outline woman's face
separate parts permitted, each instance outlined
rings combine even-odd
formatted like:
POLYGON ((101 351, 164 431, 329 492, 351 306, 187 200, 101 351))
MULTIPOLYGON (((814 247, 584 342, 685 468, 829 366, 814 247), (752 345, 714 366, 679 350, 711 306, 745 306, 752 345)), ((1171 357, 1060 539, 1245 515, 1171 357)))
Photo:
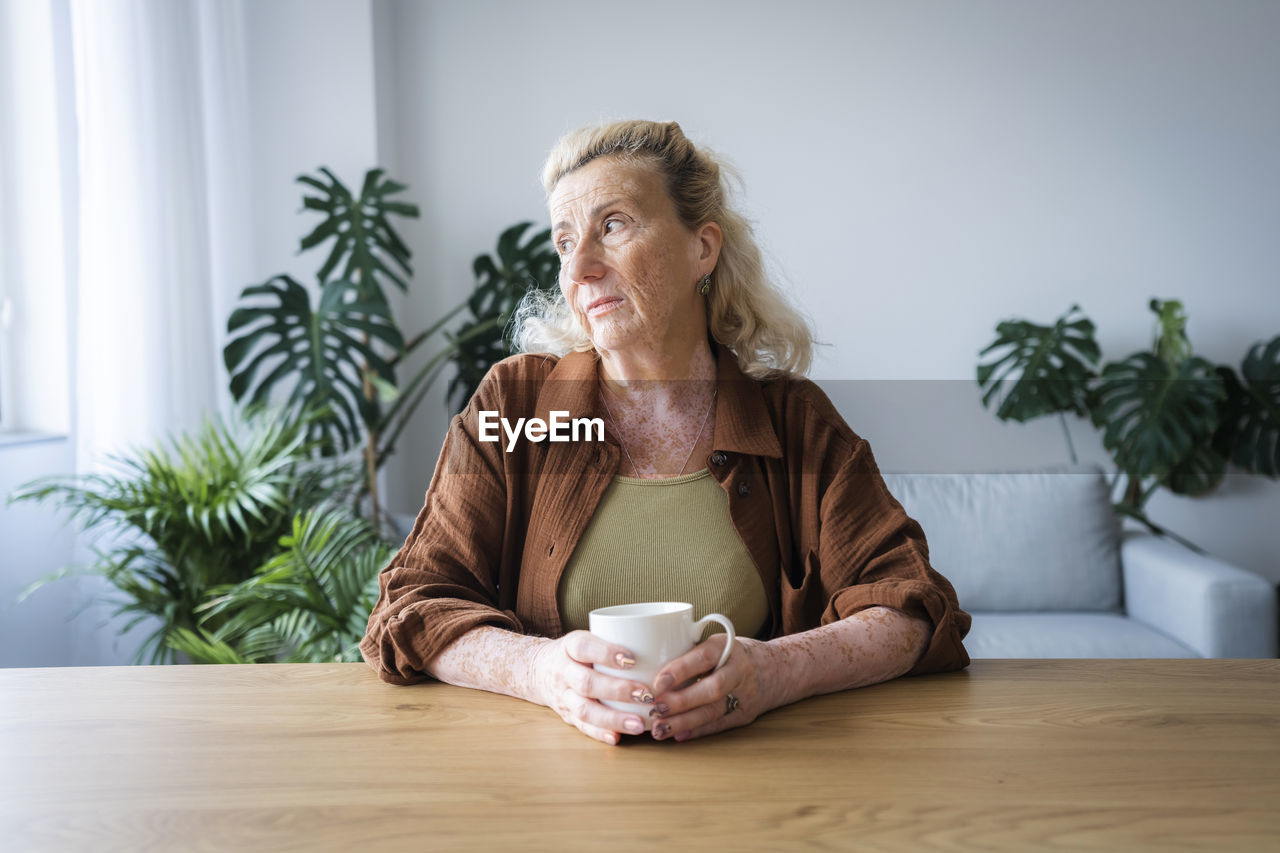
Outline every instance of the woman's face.
POLYGON ((695 285, 702 275, 713 270, 719 248, 719 228, 713 224, 692 233, 681 223, 657 168, 648 164, 623 162, 615 158, 599 158, 562 177, 549 197, 553 241, 561 259, 559 284, 565 299, 597 349, 605 352, 631 349, 668 350, 706 337, 705 304, 695 285))

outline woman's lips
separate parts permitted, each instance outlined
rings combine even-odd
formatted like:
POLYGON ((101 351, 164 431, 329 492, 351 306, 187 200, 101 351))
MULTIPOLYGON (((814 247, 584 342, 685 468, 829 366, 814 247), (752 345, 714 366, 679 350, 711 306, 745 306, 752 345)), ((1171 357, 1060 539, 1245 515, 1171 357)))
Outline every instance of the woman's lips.
POLYGON ((612 296, 597 298, 587 306, 586 311, 588 317, 594 317, 612 310, 624 302, 620 297, 612 296))

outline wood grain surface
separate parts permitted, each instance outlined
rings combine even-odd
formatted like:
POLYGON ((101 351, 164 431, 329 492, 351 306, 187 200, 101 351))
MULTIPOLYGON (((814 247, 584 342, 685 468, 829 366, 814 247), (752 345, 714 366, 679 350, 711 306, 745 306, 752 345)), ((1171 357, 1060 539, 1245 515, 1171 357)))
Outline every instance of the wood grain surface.
POLYGON ((505 697, 433 683, 401 688, 383 684, 364 664, 0 669, 0 850, 691 850, 883 849, 888 850, 1280 850, 1280 660, 1049 661, 977 661, 965 672, 915 678, 813 699, 774 712, 745 728, 686 744, 629 737, 617 748, 590 741, 546 709, 505 697))

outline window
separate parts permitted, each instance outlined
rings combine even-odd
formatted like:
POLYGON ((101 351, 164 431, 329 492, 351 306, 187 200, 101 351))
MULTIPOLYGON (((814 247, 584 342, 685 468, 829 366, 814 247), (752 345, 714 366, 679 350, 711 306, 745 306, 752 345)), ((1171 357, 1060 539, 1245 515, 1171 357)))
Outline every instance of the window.
MULTIPOLYGON (((8 331, 11 324, 11 304, 7 297, 4 270, 0 264, 0 433, 7 432, 11 429, 12 413, 12 404, 10 399, 11 383, 10 374, 9 335, 8 331)), ((0 239, 0 258, 4 257, 3 239, 0 239)), ((0 234, 3 234, 3 221, 0 217, 0 234)), ((0 211, 1 218, 4 211, 0 211)))
MULTIPOLYGON (((0 430, 64 434, 70 430, 70 403, 67 294, 68 259, 66 182, 74 173, 74 102, 63 50, 55 36, 56 14, 66 15, 65 5, 37 1, 0 4, 0 430)), ((69 42, 69 29, 62 40, 69 42)))
MULTIPOLYGON (((7 141, 0 133, 0 435, 13 429, 13 414, 10 342, 12 321, 12 305, 7 288, 8 270, 12 255, 6 227, 7 201, 5 196, 11 183, 8 178, 7 141)), ((0 121, 8 125, 10 118, 8 107, 9 98, 0 91, 0 121)))

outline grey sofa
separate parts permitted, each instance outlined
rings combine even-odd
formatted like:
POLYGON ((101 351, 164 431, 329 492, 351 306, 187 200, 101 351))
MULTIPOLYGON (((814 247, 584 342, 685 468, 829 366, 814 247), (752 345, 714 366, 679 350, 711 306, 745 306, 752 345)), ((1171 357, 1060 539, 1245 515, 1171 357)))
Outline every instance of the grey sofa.
POLYGON ((1123 532, 1112 509, 1105 475, 1091 465, 1020 473, 981 474, 885 474, 886 485, 910 515, 922 524, 929 542, 931 563, 954 583, 961 607, 973 615, 973 626, 965 644, 973 658, 1274 657, 1277 650, 1276 591, 1270 582, 1252 573, 1145 532, 1123 532))

